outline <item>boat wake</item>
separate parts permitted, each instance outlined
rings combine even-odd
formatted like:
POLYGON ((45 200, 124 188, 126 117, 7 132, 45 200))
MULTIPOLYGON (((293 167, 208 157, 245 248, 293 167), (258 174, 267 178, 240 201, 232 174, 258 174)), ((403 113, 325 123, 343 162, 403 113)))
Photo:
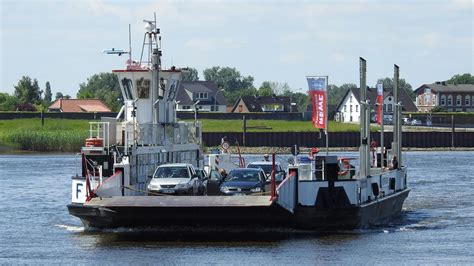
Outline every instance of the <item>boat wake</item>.
POLYGON ((72 232, 84 232, 85 230, 86 229, 82 226, 75 226, 59 224, 57 224, 53 226, 64 229, 67 231, 72 232))

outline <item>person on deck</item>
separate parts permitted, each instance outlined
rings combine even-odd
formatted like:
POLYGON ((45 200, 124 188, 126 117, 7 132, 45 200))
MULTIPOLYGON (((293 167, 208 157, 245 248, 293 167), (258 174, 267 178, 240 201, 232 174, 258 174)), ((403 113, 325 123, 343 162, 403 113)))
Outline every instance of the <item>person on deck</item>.
POLYGON ((351 166, 348 159, 343 159, 342 162, 342 166, 341 166, 339 171, 338 172, 338 179, 350 179, 350 170, 351 166))
POLYGON ((398 169, 398 162, 397 157, 395 154, 392 159, 391 166, 388 168, 391 170, 398 169))
POLYGON ((269 159, 269 155, 268 154, 264 154, 264 161, 267 161, 268 163, 269 159))

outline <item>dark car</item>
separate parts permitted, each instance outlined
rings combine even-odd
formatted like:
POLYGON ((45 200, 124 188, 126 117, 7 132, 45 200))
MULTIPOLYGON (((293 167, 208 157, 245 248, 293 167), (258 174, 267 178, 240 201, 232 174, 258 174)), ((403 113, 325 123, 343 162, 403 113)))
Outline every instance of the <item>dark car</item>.
MULTIPOLYGON (((273 167, 272 162, 264 161, 255 161, 257 162, 252 162, 247 165, 247 168, 260 168, 264 171, 267 178, 267 180, 271 180, 271 175, 273 167)), ((275 165, 275 179, 277 184, 281 183, 286 176, 285 172, 282 167, 280 163, 276 162, 275 165)))
POLYGON ((220 192, 225 195, 247 195, 255 193, 261 193, 265 192, 265 187, 268 183, 266 180, 266 176, 263 170, 260 168, 252 169, 254 168, 238 168, 230 171, 224 180, 220 187, 220 192))
POLYGON ((210 172, 207 178, 205 179, 204 184, 204 195, 220 195, 220 187, 223 181, 224 181, 223 178, 219 172, 215 170, 210 170, 210 172))

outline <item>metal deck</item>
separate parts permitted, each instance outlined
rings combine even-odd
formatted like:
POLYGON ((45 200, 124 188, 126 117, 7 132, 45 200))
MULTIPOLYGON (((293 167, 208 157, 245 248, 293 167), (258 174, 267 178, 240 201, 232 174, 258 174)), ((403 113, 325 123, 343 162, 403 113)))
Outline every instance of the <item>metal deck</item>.
POLYGON ((129 196, 125 197, 95 198, 84 204, 84 206, 93 206, 113 208, 114 207, 164 207, 162 208, 186 207, 262 207, 269 206, 273 203, 270 196, 129 196))

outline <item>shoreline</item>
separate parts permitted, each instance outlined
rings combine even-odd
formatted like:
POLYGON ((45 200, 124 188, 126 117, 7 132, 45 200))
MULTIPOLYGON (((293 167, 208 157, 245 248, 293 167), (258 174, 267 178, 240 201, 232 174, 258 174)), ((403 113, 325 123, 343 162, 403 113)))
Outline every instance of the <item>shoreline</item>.
MULTIPOLYGON (((12 147, 0 145, 0 155, 24 155, 47 154, 75 154, 80 152, 79 150, 76 152, 47 151, 39 151, 19 150, 12 147)), ((239 147, 242 154, 268 154, 272 153, 272 150, 279 154, 291 154, 291 147, 239 147)), ((474 147, 443 147, 423 148, 409 147, 405 147, 401 150, 406 151, 426 151, 424 152, 433 151, 474 151, 474 147)), ((357 147, 330 147, 328 152, 357 152, 359 148, 357 147)), ((308 147, 300 147, 300 154, 309 153, 312 148, 308 147)), ((237 147, 233 146, 228 150, 233 154, 238 154, 237 147)), ((324 147, 319 148, 321 154, 327 151, 324 147)), ((214 147, 207 147, 203 149, 208 152, 214 147)))

